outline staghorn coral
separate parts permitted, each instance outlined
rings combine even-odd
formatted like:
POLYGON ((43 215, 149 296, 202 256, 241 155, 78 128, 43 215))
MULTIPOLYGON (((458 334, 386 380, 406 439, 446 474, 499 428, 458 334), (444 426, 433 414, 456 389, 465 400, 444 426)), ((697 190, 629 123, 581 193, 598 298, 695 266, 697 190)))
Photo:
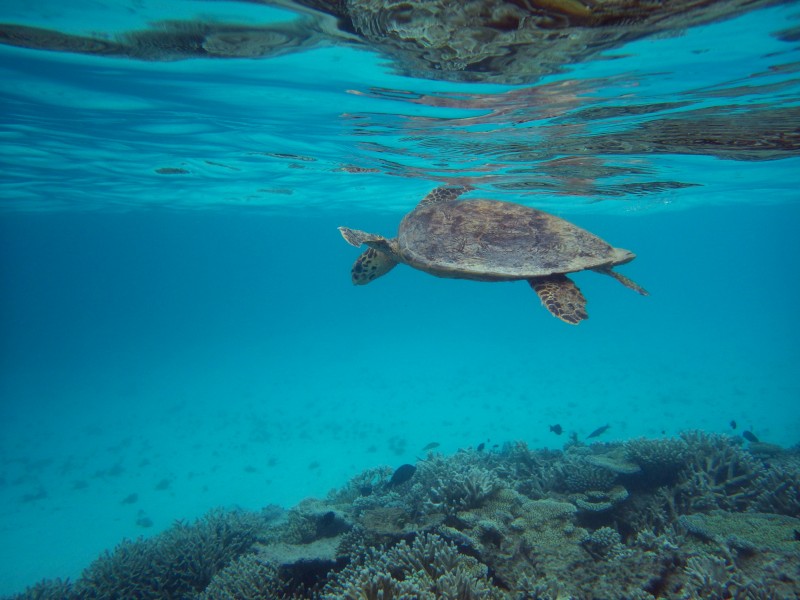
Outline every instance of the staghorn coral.
POLYGON ((682 439, 686 440, 689 459, 687 466, 679 475, 679 487, 681 488, 684 513, 699 512, 715 508, 726 510, 748 510, 760 492, 755 484, 762 472, 762 464, 740 447, 732 444, 729 438, 716 434, 694 431, 682 434, 682 439))
POLYGON ((630 461, 640 466, 645 475, 660 482, 666 482, 674 479, 678 473, 685 465, 688 457, 689 445, 685 439, 652 439, 638 438, 624 442, 623 448, 625 457, 630 461))
POLYGON ((261 515, 239 511, 226 512, 217 510, 209 513, 192 524, 178 522, 165 532, 153 538, 122 542, 114 551, 105 553, 85 570, 74 586, 74 591, 82 598, 129 598, 146 599, 177 598, 187 594, 203 591, 215 575, 236 558, 249 551, 264 534, 266 523, 261 515))
POLYGON ((685 585, 691 592, 690 598, 739 598, 747 600, 797 597, 800 592, 800 549, 795 536, 800 520, 783 515, 752 513, 733 513, 722 511, 715 511, 706 515, 697 514, 680 517, 680 526, 687 531, 695 542, 687 540, 686 546, 693 546, 695 556, 687 561, 685 570, 677 576, 685 578, 685 585))
POLYGON ((462 452, 448 459, 436 455, 421 463, 415 476, 415 482, 407 496, 415 513, 420 514, 442 513, 446 515, 479 507, 502 487, 502 483, 493 472, 482 466, 474 463, 473 453, 462 452))
POLYGON ((434 511, 447 513, 479 507, 499 489, 500 483, 494 474, 487 470, 480 467, 473 466, 451 477, 438 477, 436 486, 430 488, 426 507, 426 511, 434 511))
POLYGON ((561 584, 555 579, 541 579, 526 573, 520 578, 517 591, 512 597, 515 600, 557 600, 564 597, 560 595, 561 584))
POLYGON ((716 599, 734 598, 736 593, 744 584, 742 577, 733 567, 718 557, 702 555, 690 557, 684 570, 688 586, 693 598, 716 599))
POLYGON ((676 489, 669 486, 661 486, 654 491, 633 489, 625 505, 624 516, 624 521, 619 520, 618 525, 623 532, 624 536, 635 535, 637 532, 651 530, 656 533, 660 534, 670 531, 675 521, 680 514, 676 499, 676 489))
POLYGON ((559 466, 561 477, 556 487, 571 492, 604 491, 611 489, 616 482, 619 471, 608 467, 603 461, 593 454, 591 448, 582 446, 572 446, 565 454, 559 466))
POLYGON ((240 599, 255 600, 278 600, 289 597, 285 594, 285 583, 281 581, 276 567, 261 560, 253 554, 247 554, 238 558, 216 574, 203 592, 196 596, 196 600, 236 600, 240 599))
POLYGON ((497 474, 500 479, 521 493, 533 499, 540 499, 545 497, 555 486, 558 479, 561 475, 558 465, 562 456, 562 452, 545 449, 534 451, 530 450, 524 442, 506 443, 500 453, 487 454, 487 465, 497 474))
POLYGON ((80 597, 73 591, 73 586, 68 580, 56 579, 52 580, 46 579, 28 587, 24 592, 13 597, 16 600, 76 600, 80 597))
POLYGON ((414 598, 421 600, 473 600, 501 598, 501 594, 488 579, 486 566, 478 563, 475 559, 459 553, 455 545, 434 534, 421 534, 410 545, 404 540, 388 550, 369 549, 361 559, 333 576, 321 593, 320 600, 386 600, 414 598))
POLYGON ((607 560, 619 558, 633 553, 626 549, 622 542, 621 537, 617 531, 609 527, 601 527, 590 534, 581 541, 582 546, 594 559, 607 560))
POLYGON ((327 498, 332 504, 347 503, 352 503, 356 501, 360 498, 368 497, 381 488, 385 488, 390 477, 393 471, 391 467, 385 466, 367 469, 353 477, 342 487, 329 493, 327 498))
POLYGON ((334 537, 351 529, 352 524, 347 513, 339 511, 329 503, 312 498, 304 500, 289 512, 286 526, 281 537, 282 541, 292 544, 306 544, 322 538, 334 537))
POLYGON ((800 466, 796 462, 787 460, 780 464, 772 464, 763 473, 757 482, 758 491, 751 508, 763 512, 772 512, 778 514, 792 516, 800 515, 800 466))

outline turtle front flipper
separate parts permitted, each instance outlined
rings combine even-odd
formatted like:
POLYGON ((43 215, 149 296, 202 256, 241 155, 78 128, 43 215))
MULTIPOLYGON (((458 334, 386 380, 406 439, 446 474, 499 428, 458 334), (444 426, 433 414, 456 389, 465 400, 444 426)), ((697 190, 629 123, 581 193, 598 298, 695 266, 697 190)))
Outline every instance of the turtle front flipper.
POLYGON ((387 273, 398 264, 395 260, 385 253, 370 247, 356 259, 351 270, 351 277, 354 285, 364 285, 387 273))
POLYGON ((567 323, 575 325, 588 318, 586 310, 586 299, 572 280, 565 275, 558 274, 548 276, 538 277, 527 279, 530 285, 538 295, 543 305, 556 317, 567 323))
POLYGON ((419 208, 435 205, 444 202, 450 202, 455 200, 463 194, 474 189, 468 186, 453 187, 447 186, 443 186, 434 189, 423 198, 417 206, 419 208))
POLYGON ((368 233, 363 231, 351 229, 347 227, 339 227, 338 229, 345 240, 351 245, 357 247, 370 242, 385 240, 383 236, 368 233))

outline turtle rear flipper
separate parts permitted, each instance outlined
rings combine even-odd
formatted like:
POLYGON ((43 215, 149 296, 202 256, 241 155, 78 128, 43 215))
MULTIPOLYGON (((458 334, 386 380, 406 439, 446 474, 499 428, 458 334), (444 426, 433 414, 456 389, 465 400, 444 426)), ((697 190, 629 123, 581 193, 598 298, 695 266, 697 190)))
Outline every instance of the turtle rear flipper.
POLYGON ((395 260, 385 253, 370 247, 357 258, 353 265, 351 272, 352 281, 354 285, 364 285, 387 273, 398 264, 395 260))
POLYGON ((649 296, 649 293, 645 289, 629 278, 607 267, 593 269, 597 272, 613 277, 625 286, 645 296, 649 296))
POLYGON ((565 275, 559 274, 527 279, 530 285, 539 297, 544 307, 548 309, 554 316, 567 323, 575 325, 588 318, 586 310, 586 299, 572 280, 565 275))

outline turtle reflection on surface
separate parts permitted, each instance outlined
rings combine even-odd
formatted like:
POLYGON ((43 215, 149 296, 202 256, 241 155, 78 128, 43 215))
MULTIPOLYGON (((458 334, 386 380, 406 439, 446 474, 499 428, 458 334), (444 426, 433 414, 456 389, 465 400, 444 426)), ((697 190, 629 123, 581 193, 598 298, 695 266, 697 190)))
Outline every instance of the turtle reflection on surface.
POLYGON ((75 35, 21 24, 0 24, 0 43, 29 48, 150 60, 174 60, 197 57, 234 58, 270 57, 331 43, 370 47, 393 58, 398 71, 406 75, 457 81, 486 81, 509 84, 525 83, 562 70, 565 65, 577 63, 646 36, 668 33, 738 15, 749 10, 777 3, 773 0, 718 0, 699 4, 691 0, 651 3, 628 0, 552 0, 533 2, 498 0, 468 0, 456 3, 443 0, 295 0, 279 0, 263 3, 289 9, 301 14, 295 21, 258 26, 196 20, 159 22, 149 29, 124 33, 110 40, 102 36, 75 35))

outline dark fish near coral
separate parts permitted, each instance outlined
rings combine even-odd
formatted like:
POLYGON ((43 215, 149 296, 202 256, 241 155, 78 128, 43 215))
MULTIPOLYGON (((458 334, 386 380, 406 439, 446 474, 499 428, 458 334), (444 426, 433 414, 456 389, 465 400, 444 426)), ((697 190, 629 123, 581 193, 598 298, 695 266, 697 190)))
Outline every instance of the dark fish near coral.
POLYGON ((742 432, 742 437, 749 442, 754 443, 758 443, 759 439, 751 432, 747 430, 746 430, 742 432))
POLYGON ((406 482, 412 478, 416 470, 416 466, 409 464, 404 464, 397 468, 390 479, 388 483, 389 486, 395 486, 406 482))
POLYGON ((735 420, 731 420, 730 423, 730 427, 735 430, 737 428, 737 424, 735 420))
POLYGON ((423 451, 426 451, 434 449, 440 446, 440 443, 436 442, 431 442, 422 448, 423 451))
POLYGON ((563 433, 563 429, 561 425, 560 424, 557 424, 549 426, 549 430, 557 435, 561 435, 563 433))
POLYGON ((136 525, 143 528, 148 528, 153 526, 153 520, 146 516, 139 516, 136 521, 136 525))
POLYGON ((610 425, 605 425, 595 430, 586 437, 591 438, 597 437, 601 435, 607 431, 610 427, 610 425))
POLYGON ((477 451, 480 452, 482 452, 485 448, 485 443, 480 443, 477 447, 477 451))

